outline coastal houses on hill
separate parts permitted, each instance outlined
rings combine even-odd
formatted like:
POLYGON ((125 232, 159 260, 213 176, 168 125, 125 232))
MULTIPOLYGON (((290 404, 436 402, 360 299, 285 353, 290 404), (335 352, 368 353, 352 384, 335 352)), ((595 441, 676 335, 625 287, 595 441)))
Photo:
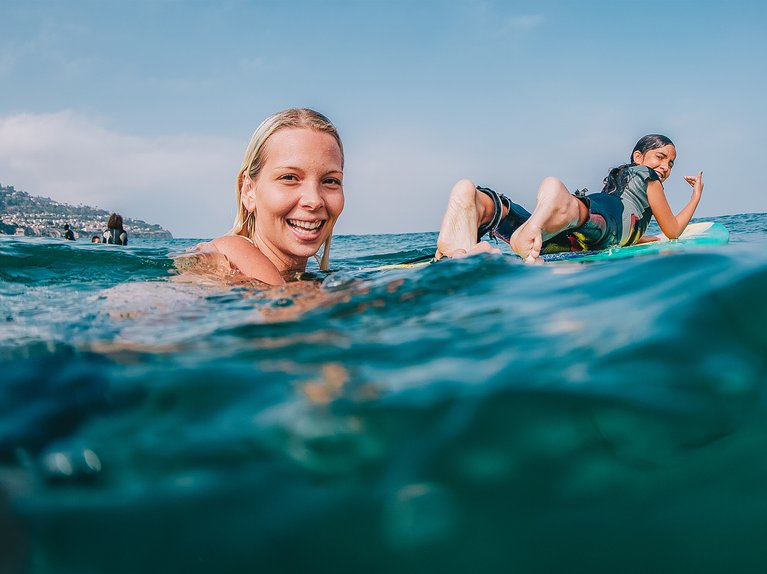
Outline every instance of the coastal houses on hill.
MULTIPOLYGON (((68 224, 75 233, 76 237, 88 237, 103 234, 110 212, 82 205, 74 206, 62 203, 43 197, 32 196, 11 186, 0 185, 0 234, 51 237, 63 237, 63 225, 68 224)), ((150 224, 142 220, 128 218, 124 218, 125 229, 134 237, 167 239, 173 237, 169 231, 156 224, 150 224)))

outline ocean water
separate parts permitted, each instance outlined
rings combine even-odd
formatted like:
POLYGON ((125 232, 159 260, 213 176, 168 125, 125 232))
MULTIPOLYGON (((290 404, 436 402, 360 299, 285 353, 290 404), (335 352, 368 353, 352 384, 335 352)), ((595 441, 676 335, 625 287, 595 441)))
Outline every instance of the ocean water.
POLYGON ((171 255, 195 244, 196 240, 136 241, 128 248, 0 236, 0 572, 14 574, 302 572, 537 572, 767 572, 767 215, 751 214, 715 218, 731 230, 730 245, 605 262, 523 265, 513 256, 480 256, 412 269, 370 270, 432 253, 437 234, 342 236, 334 241, 333 273, 281 289, 257 290, 252 284, 176 274, 171 255))

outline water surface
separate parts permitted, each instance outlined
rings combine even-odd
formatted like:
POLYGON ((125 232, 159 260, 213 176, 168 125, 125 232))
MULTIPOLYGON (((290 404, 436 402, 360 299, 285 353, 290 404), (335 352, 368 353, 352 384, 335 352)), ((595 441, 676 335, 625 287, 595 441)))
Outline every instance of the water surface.
POLYGON ((762 538, 767 529, 767 422, 765 403, 767 376, 767 213, 715 218, 731 230, 730 245, 614 261, 525 266, 514 256, 480 256, 412 269, 368 270, 432 253, 437 235, 341 236, 334 241, 333 273, 312 282, 264 292, 249 284, 178 280, 170 255, 195 244, 196 240, 136 241, 127 248, 0 235, 0 572, 26 574, 198 572, 763 572, 767 557, 762 538))

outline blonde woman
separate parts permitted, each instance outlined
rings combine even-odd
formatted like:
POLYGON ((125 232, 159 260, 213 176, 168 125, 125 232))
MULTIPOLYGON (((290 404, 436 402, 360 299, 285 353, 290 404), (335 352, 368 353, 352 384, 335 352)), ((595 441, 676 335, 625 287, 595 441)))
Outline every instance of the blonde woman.
POLYGON ((333 228, 344 207, 343 178, 344 155, 342 143, 335 127, 325 116, 311 109, 286 109, 266 119, 255 131, 247 148, 236 182, 237 211, 233 227, 229 233, 201 246, 198 251, 222 254, 231 269, 270 285, 283 285, 294 273, 304 271, 309 260, 324 246, 319 268, 327 269, 333 228))

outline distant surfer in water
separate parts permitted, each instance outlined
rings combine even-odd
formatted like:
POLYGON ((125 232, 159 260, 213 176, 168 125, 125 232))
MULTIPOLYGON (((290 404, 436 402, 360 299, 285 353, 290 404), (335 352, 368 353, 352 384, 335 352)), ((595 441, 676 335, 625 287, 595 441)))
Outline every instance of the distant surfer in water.
POLYGON ((641 137, 630 154, 629 162, 610 170, 601 192, 588 194, 579 190, 572 194, 559 179, 552 177, 545 178, 538 189, 536 206, 532 214, 505 196, 466 180, 459 181, 453 188, 438 237, 436 257, 458 257, 480 252, 500 252, 481 239, 484 234, 504 241, 527 262, 539 261, 540 254, 570 251, 598 250, 616 246, 624 246, 654 240, 643 235, 653 215, 662 231, 669 239, 677 238, 683 232, 697 208, 703 189, 702 173, 684 178, 693 190, 688 204, 675 215, 668 204, 663 185, 669 176, 676 158, 676 147, 668 137, 656 133, 641 137))
POLYGON ((103 233, 103 243, 119 245, 128 245, 128 238, 127 233, 123 227, 123 219, 121 215, 113 213, 109 217, 107 225, 108 229, 103 233))
MULTIPOLYGON (((194 254, 207 256, 207 263, 215 266, 220 257, 224 270, 237 272, 270 285, 282 285, 298 272, 304 272, 308 261, 324 246, 319 266, 323 270, 328 268, 331 238, 334 226, 344 207, 343 176, 344 158, 342 142, 334 125, 322 114, 306 108, 283 110, 262 122, 252 136, 236 179, 236 196, 237 210, 233 227, 228 234, 197 246, 194 254)), ((176 266, 190 268, 181 257, 176 266)))

